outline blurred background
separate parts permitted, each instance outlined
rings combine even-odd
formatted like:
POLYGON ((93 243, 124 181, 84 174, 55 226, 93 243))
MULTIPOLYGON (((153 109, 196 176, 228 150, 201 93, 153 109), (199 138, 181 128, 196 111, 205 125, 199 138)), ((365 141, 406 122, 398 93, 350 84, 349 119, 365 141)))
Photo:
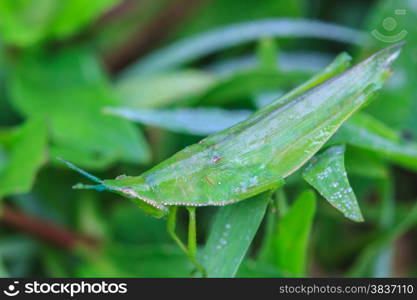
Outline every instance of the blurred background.
MULTIPOLYGON (((344 1, 304 0, 1 0, 0 8, 0 277, 40 276, 61 277, 106 276, 165 277, 188 276, 193 267, 167 234, 165 220, 148 217, 131 202, 115 194, 73 190, 70 186, 84 179, 59 163, 55 157, 62 157, 103 178, 113 178, 121 174, 138 175, 188 145, 245 118, 258 108, 304 81, 327 66, 340 53, 346 50, 357 62, 375 51, 400 41, 408 41, 394 68, 395 72, 388 84, 366 111, 385 125, 381 130, 398 140, 396 146, 382 144, 380 150, 352 145, 347 148, 346 167, 365 219, 364 223, 355 223, 345 218, 322 198, 318 199, 305 250, 305 271, 300 276, 417 276, 417 270, 417 154, 406 147, 417 139, 417 26, 417 0, 344 1), (385 153, 391 150, 397 153, 406 153, 412 158, 404 159, 385 153)), ((244 277, 291 276, 273 262, 264 261, 259 254, 264 246, 268 222, 266 217, 237 275, 244 277)), ((201 246, 206 241, 215 208, 198 209, 198 238, 201 246)), ((289 205, 307 186, 298 173, 289 179, 283 191, 289 205)), ((179 234, 185 234, 187 217, 180 214, 179 234)))

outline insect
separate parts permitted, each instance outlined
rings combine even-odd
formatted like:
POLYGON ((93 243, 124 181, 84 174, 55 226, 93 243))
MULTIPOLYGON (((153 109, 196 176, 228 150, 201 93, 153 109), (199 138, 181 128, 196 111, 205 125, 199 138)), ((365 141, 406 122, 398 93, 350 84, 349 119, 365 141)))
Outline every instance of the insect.
POLYGON ((77 184, 75 188, 115 192, 133 200, 147 213, 157 217, 168 215, 168 230, 183 250, 199 268, 195 256, 195 236, 195 206, 220 206, 235 203, 266 191, 276 189, 284 184, 284 179, 302 167, 328 140, 343 123, 355 112, 367 103, 376 90, 380 89, 387 76, 391 63, 399 54, 402 44, 397 44, 380 51, 348 70, 341 73, 350 59, 346 54, 342 54, 327 68, 302 85, 258 111, 247 119, 229 128, 205 138, 203 143, 198 143, 185 148, 168 159, 139 176, 102 180, 67 162, 68 166, 94 181, 96 185, 77 184), (176 208, 182 206, 187 208, 190 215, 190 237, 188 249, 175 234, 175 224, 176 208))

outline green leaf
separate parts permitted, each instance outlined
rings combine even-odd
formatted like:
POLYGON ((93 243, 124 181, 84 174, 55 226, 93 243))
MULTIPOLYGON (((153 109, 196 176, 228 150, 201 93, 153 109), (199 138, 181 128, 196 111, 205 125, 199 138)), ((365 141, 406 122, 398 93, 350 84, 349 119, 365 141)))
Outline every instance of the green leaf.
POLYGON ((101 69, 93 55, 86 49, 70 49, 61 53, 51 54, 42 53, 29 55, 22 55, 16 64, 10 85, 11 100, 18 111, 25 116, 45 118, 49 122, 53 143, 51 151, 53 156, 65 157, 86 167, 102 168, 118 160, 135 163, 146 162, 150 160, 150 153, 146 142, 141 134, 133 125, 126 121, 116 117, 103 115, 102 108, 106 106, 118 104, 101 69))
POLYGON ((99 16, 104 11, 117 2, 117 0, 91 0, 87 2, 80 0, 2 0, 0 3, 0 30, 2 37, 9 44, 23 47, 27 47, 44 41, 50 38, 65 38, 75 33, 81 28, 99 16))
POLYGON ((300 194, 288 211, 279 222, 274 243, 276 251, 275 254, 275 263, 278 269, 291 275, 292 276, 305 276, 307 248, 316 208, 316 197, 314 192, 307 190, 300 194))
MULTIPOLYGON (((288 52, 280 51, 277 61, 277 69, 286 72, 298 72, 308 74, 313 74, 320 71, 328 65, 329 65, 334 57, 333 55, 322 52, 312 51, 294 51, 288 52)), ((226 77, 242 71, 254 69, 259 66, 259 58, 253 54, 237 56, 217 61, 207 66, 207 70, 219 77, 226 77)))
POLYGON ((202 252, 201 261, 207 272, 208 277, 234 277, 253 239, 264 216, 266 209, 271 197, 272 192, 268 191, 259 195, 248 201, 220 208, 211 227, 211 231, 206 244, 202 252))
POLYGON ((277 225, 280 218, 285 215, 288 211, 289 207, 287 198, 283 187, 275 192, 273 196, 273 200, 270 206, 265 219, 265 224, 261 244, 256 254, 256 261, 262 263, 274 266, 276 266, 276 241, 278 225, 277 225))
POLYGON ((206 72, 193 70, 187 70, 149 76, 144 77, 138 76, 123 78, 117 82, 116 88, 119 97, 124 106, 135 108, 158 108, 172 105, 181 100, 203 93, 216 82, 215 78, 206 72))
POLYGON ((204 107, 194 108, 162 109, 158 110, 146 109, 136 109, 120 107, 110 107, 105 109, 106 113, 120 117, 147 125, 154 126, 168 130, 181 133, 199 135, 205 136, 225 129, 239 122, 244 120, 253 113, 249 110, 229 110, 217 108, 202 108, 204 107))
POLYGON ((172 69, 212 53, 234 46, 256 40, 262 37, 268 36, 273 37, 311 37, 334 40, 349 43, 359 43, 363 37, 361 33, 355 30, 345 27, 337 25, 315 21, 299 19, 268 19, 231 25, 212 30, 189 38, 184 39, 149 55, 128 69, 123 76, 130 76, 140 74, 147 74, 172 69))
POLYGON ((51 36, 58 38, 64 38, 72 35, 96 19, 120 0, 90 0, 87 2, 83 0, 54 0, 58 2, 58 11, 55 12, 53 18, 53 24, 49 26, 51 36))
POLYGON ((13 0, 0 1, 0 31, 3 40, 10 44, 13 44, 19 46, 28 46, 38 42, 46 36, 48 30, 48 26, 52 20, 53 16, 59 2, 55 0, 21 0, 17 1, 13 0))
POLYGON ((338 132, 332 141, 334 143, 343 142, 364 149, 370 150, 379 154, 385 158, 394 162, 406 168, 413 170, 417 170, 417 143, 402 139, 400 133, 390 128, 370 115, 364 113, 360 113, 352 117, 338 132))
POLYGON ((344 216, 354 221, 364 221, 354 193, 349 183, 344 164, 344 160, 345 146, 334 146, 313 158, 310 164, 303 172, 303 176, 307 182, 313 186, 329 203, 342 212, 344 216))
POLYGON ((7 144, 7 159, 3 168, 0 169, 0 198, 8 195, 25 193, 29 192, 33 184, 37 172, 46 160, 47 138, 47 129, 44 121, 40 120, 31 120, 15 130, 7 144))

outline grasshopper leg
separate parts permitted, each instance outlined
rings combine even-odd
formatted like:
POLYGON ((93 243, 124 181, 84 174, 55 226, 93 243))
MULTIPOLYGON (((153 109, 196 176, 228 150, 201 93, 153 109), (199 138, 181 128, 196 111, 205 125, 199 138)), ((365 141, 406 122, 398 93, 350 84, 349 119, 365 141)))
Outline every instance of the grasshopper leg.
POLYGON ((189 214, 188 239, 188 247, 183 243, 176 233, 176 219, 178 206, 170 206, 167 223, 167 229, 169 234, 194 265, 197 270, 201 273, 204 278, 206 275, 205 269, 203 268, 197 260, 196 254, 197 254, 196 229, 196 222, 195 207, 187 207, 189 214))

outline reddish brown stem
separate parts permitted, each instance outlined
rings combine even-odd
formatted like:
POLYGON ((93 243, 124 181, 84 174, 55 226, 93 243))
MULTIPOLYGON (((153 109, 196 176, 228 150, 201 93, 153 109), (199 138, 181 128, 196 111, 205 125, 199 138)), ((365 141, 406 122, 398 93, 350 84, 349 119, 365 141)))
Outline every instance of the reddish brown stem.
POLYGON ((121 17, 132 9, 133 9, 138 5, 139 5, 141 1, 135 0, 122 0, 111 9, 102 16, 101 16, 97 22, 97 25, 102 25, 112 21, 113 20, 121 17))
POLYGON ((175 29, 177 25, 199 5, 208 0, 177 0, 172 2, 144 29, 142 29, 134 34, 131 39, 122 46, 114 50, 104 58, 104 61, 108 70, 113 73, 116 73, 134 61, 142 56, 154 47, 158 45, 165 37, 175 29))
POLYGON ((4 205, 2 209, 1 221, 13 228, 16 228, 35 237, 43 240, 56 246, 71 250, 75 248, 76 246, 81 245, 89 247, 95 247, 98 245, 98 241, 92 238, 75 233, 63 227, 44 220, 27 215, 9 206, 4 205))

